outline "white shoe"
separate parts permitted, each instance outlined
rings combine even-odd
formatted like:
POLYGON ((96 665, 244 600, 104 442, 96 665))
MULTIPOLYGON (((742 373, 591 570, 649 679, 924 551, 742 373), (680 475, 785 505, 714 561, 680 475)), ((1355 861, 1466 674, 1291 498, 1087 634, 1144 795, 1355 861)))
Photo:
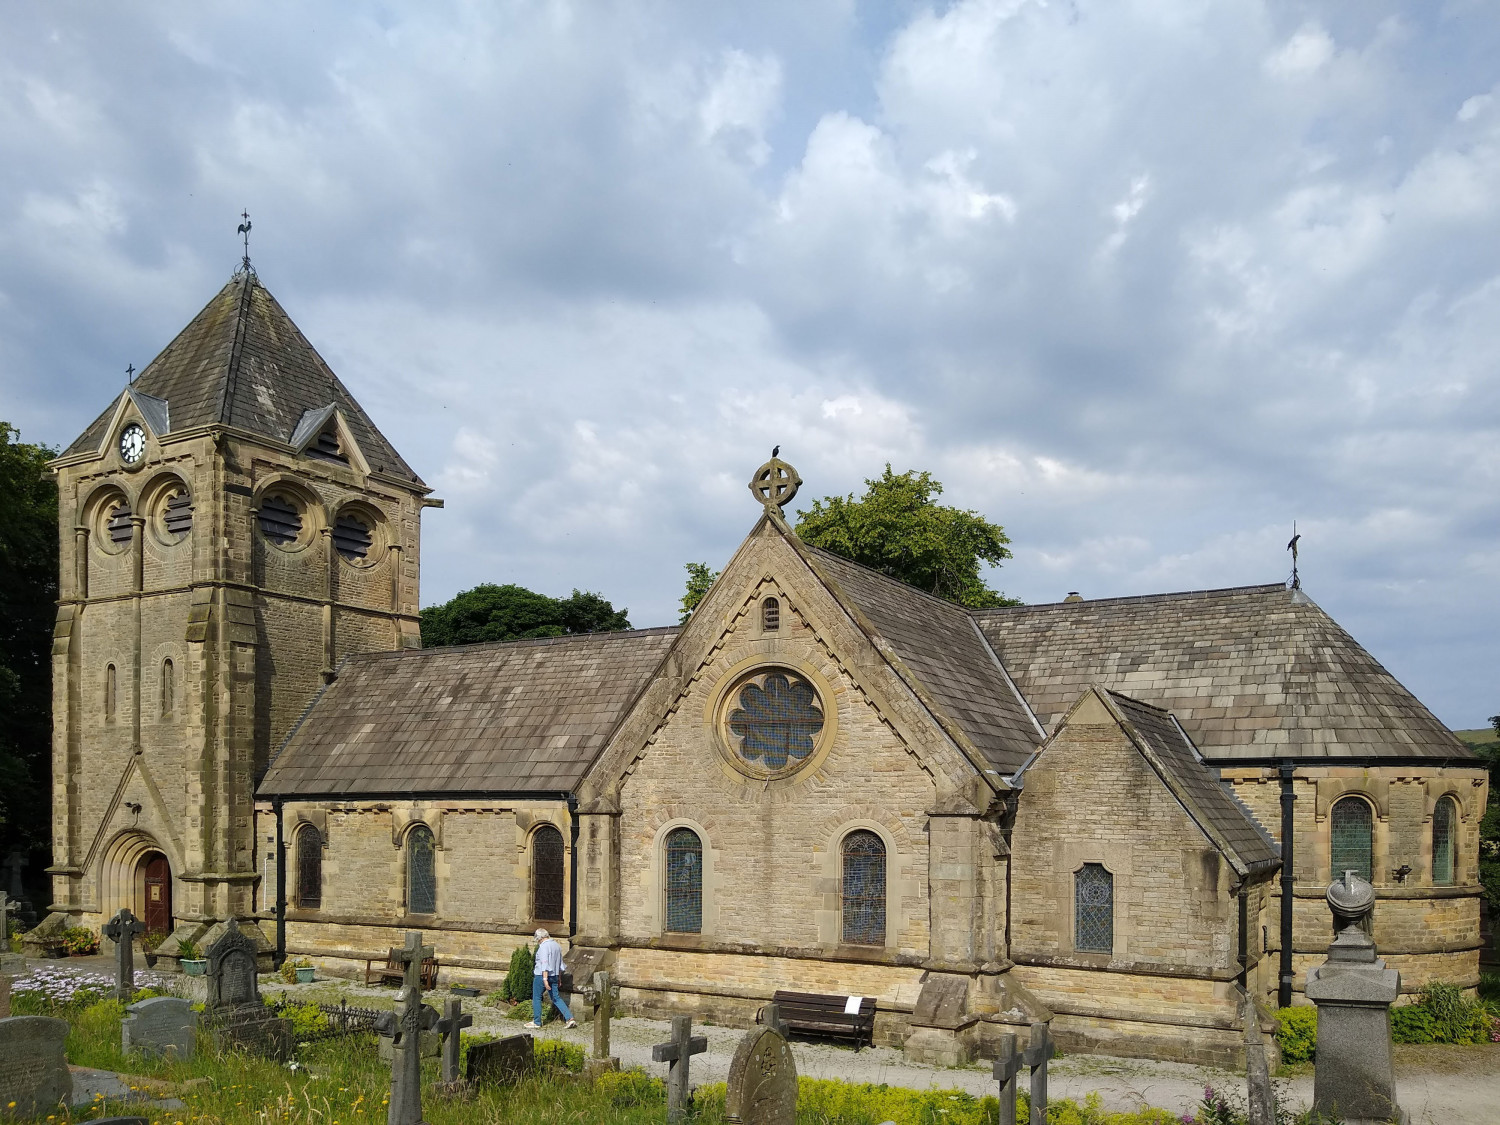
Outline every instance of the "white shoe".
POLYGON ((528 1021, 522 1026, 526 1029, 535 1030, 540 1030, 540 1025, 533 1021, 528 1021))
POLYGON ((576 1020, 569 1020, 565 1025, 565 1029, 572 1029, 578 1026, 576 1020))

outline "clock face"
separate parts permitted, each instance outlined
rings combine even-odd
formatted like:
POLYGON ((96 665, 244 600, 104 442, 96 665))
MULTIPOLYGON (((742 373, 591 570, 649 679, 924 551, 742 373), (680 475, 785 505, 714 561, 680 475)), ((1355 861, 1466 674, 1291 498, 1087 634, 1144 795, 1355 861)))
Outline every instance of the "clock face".
POLYGON ((132 423, 123 429, 120 436, 119 445, 120 454, 124 462, 132 465, 138 463, 143 457, 145 450, 145 436, 143 428, 138 424, 132 423))

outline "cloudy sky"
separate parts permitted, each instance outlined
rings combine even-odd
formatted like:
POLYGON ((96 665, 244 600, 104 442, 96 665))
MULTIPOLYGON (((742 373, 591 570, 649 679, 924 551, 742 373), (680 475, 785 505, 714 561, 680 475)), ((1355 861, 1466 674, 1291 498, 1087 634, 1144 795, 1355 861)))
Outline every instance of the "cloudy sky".
POLYGON ((238 260, 237 213, 249 208, 258 274, 448 507, 424 517, 424 603, 486 580, 602 591, 641 625, 673 622, 686 560, 722 564, 758 515, 744 483, 777 442, 808 482, 802 498, 858 489, 886 463, 933 470, 951 501, 1005 524, 1016 554, 991 583, 1030 602, 1271 582, 1287 577, 1286 539, 1299 521, 1305 588, 1453 727, 1477 727, 1500 705, 1500 10, 1488 0, 1287 4, 1234 0, 994 0, 925 4, 809 0, 504 3, 0 3, 0 413, 32 440, 65 445, 224 283, 238 260))

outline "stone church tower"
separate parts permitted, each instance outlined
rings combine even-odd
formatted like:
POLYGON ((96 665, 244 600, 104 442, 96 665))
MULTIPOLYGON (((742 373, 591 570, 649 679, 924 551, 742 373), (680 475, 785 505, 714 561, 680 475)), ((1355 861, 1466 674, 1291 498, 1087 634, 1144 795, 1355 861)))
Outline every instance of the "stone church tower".
POLYGON ((36 950, 55 943, 64 925, 98 925, 123 906, 144 919, 170 964, 183 940, 211 941, 216 923, 254 916, 259 869, 253 827, 253 792, 273 752, 316 693, 348 654, 418 647, 419 521, 428 491, 249 268, 243 268, 53 464, 60 491, 61 583, 54 649, 54 859, 52 912, 26 940, 36 950))

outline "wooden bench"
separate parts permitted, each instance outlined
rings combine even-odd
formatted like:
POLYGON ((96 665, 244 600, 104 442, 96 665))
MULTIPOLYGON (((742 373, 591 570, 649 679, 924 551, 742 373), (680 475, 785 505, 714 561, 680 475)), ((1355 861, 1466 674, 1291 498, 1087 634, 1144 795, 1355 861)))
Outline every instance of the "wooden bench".
MULTIPOLYGON (((780 1018, 789 1031, 808 1032, 852 1041, 856 1047, 872 1045, 876 1002, 873 997, 814 994, 778 990, 773 997, 780 1018)), ((758 1021, 763 1020, 763 1009, 758 1021)))
MULTIPOLYGON (((371 958, 365 961, 364 983, 368 985, 373 983, 384 984, 388 983, 401 984, 405 977, 405 966, 387 959, 383 967, 374 967, 377 959, 371 958)), ((424 992, 436 990, 438 977, 438 963, 435 957, 422 960, 420 975, 420 987, 424 992)))

